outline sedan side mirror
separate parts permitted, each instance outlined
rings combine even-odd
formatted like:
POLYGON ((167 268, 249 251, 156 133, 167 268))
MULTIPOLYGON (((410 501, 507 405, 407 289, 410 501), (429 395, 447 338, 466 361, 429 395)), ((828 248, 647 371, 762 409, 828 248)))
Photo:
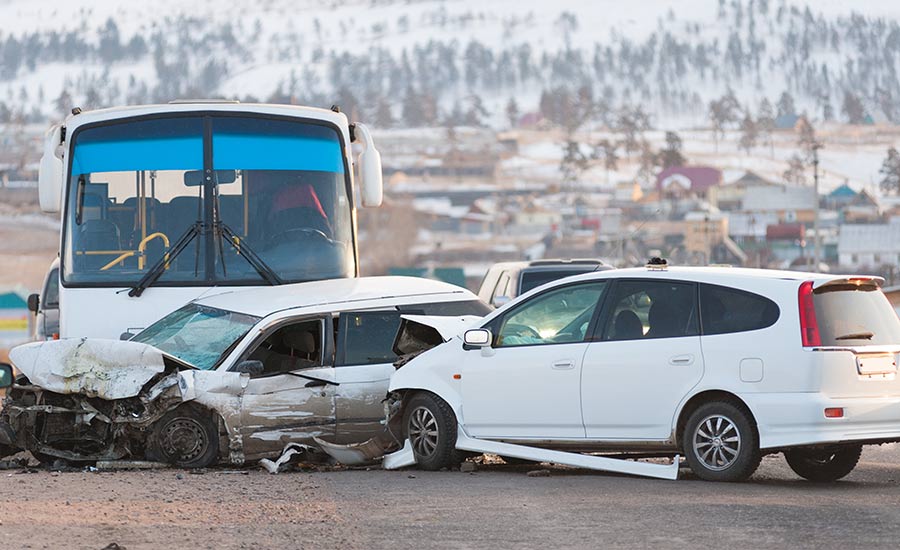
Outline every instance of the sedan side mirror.
POLYGON ((40 302, 40 298, 38 294, 30 294, 27 299, 27 306, 30 311, 34 313, 38 313, 39 309, 40 302))
POLYGON ((237 373, 248 374, 252 376, 259 375, 264 372, 264 366, 261 360, 246 360, 237 364, 232 370, 237 373))
POLYGON ((481 348, 490 346, 492 339, 492 334, 490 330, 486 329, 469 329, 464 334, 464 345, 475 348, 481 348))
POLYGON ((13 368, 10 364, 6 363, 0 363, 0 388, 7 388, 12 386, 15 377, 14 376, 13 368))

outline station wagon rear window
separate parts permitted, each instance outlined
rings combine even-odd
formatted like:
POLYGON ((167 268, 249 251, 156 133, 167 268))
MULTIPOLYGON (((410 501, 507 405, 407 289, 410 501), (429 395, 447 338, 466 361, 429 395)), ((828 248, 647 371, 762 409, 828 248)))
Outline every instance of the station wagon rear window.
POLYGON ((846 284, 848 285, 826 285, 815 290, 813 296, 816 318, 821 338, 821 345, 826 346, 900 345, 900 320, 883 292, 875 284, 867 285, 846 284))

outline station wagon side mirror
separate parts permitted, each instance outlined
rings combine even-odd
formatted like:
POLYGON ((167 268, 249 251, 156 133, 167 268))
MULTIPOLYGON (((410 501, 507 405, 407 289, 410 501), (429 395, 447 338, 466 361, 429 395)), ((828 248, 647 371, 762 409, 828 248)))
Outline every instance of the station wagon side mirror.
POLYGON ((511 298, 507 296, 499 295, 492 298, 492 304, 495 308, 499 308, 510 302, 511 298))
POLYGON ((30 294, 27 299, 27 306, 30 311, 34 313, 38 313, 39 309, 40 302, 40 298, 38 294, 30 294))
POLYGON ((253 376, 262 374, 264 371, 264 366, 261 360, 246 360, 237 364, 232 370, 234 372, 246 374, 253 376))
POLYGON ((0 388, 7 388, 13 385, 14 379, 14 375, 13 368, 10 364, 6 363, 0 363, 0 388))
POLYGON ((473 329, 467 330, 464 334, 464 344, 469 347, 474 348, 482 348, 490 346, 492 339, 492 334, 490 330, 481 328, 482 329, 473 329))

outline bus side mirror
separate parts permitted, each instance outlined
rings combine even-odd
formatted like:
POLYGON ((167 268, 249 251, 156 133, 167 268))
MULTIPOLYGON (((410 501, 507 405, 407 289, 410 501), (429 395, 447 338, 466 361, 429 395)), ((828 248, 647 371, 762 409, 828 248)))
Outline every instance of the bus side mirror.
POLYGON ((50 128, 45 135, 44 148, 39 167, 39 200, 41 208, 44 212, 52 213, 60 211, 63 182, 63 160, 57 154, 57 149, 61 142, 61 125, 55 125, 50 128))
POLYGON ((34 313, 38 313, 40 303, 40 299, 38 294, 30 294, 27 299, 27 306, 29 310, 34 313))
POLYGON ((361 190, 362 206, 367 207, 376 207, 381 206, 383 199, 383 182, 381 156, 375 147, 374 142, 366 126, 360 123, 354 123, 354 140, 363 146, 357 162, 361 190))

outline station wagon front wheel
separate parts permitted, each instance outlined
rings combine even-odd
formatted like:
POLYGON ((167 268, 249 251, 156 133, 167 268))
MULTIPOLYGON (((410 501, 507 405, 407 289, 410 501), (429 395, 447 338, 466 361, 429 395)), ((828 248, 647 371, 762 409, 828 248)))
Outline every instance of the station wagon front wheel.
POLYGON ((727 401, 718 401, 700 405, 688 418, 683 434, 682 447, 689 465, 694 473, 702 479, 712 481, 743 481, 750 477, 757 469, 761 460, 758 437, 749 415, 741 408, 727 401))
POLYGON ((445 401, 430 393, 417 393, 410 399, 404 414, 404 431, 412 446, 417 465, 424 470, 438 470, 451 467, 460 461, 460 455, 455 449, 457 430, 457 422, 453 411, 445 401))

